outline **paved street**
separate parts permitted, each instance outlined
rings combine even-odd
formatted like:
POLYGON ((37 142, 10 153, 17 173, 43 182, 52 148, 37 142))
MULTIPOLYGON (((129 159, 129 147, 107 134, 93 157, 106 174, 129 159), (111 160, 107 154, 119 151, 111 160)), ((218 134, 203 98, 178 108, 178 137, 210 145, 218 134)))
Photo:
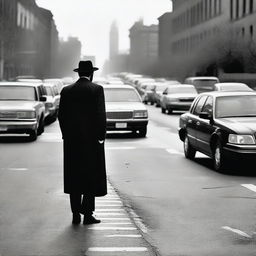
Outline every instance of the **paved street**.
POLYGON ((28 142, 23 138, 5 138, 0 140, 0 255, 4 256, 107 255, 152 255, 156 252, 163 256, 182 255, 192 256, 219 255, 255 255, 256 227, 256 209, 255 204, 256 194, 256 176, 244 175, 246 167, 238 167, 235 175, 225 175, 213 171, 210 159, 200 154, 194 162, 184 159, 182 145, 177 134, 179 114, 169 115, 161 114, 159 108, 148 106, 150 121, 147 138, 133 138, 128 134, 109 134, 106 144, 107 167, 109 182, 109 193, 107 197, 98 199, 96 216, 102 219, 102 224, 72 228, 68 197, 62 193, 62 142, 57 122, 46 127, 45 133, 40 136, 36 142, 28 142))

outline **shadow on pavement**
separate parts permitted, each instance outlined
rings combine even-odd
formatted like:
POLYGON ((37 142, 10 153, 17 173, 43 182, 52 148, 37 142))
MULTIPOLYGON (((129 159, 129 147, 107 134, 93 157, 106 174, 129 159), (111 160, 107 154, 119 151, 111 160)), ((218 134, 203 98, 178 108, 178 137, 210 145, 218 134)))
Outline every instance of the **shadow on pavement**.
POLYGON ((138 138, 142 139, 146 139, 146 137, 144 138, 139 136, 141 135, 137 134, 139 133, 135 134, 131 132, 118 132, 116 133, 107 133, 107 134, 106 138, 109 139, 138 139, 138 138))
POLYGON ((5 144, 10 143, 30 143, 32 142, 29 136, 28 135, 24 135, 16 136, 9 135, 7 136, 0 136, 0 143, 7 143, 5 144))
MULTIPOLYGON (((255 177, 256 177, 255 164, 255 163, 252 159, 251 161, 245 160, 236 161, 232 162, 234 160, 230 160, 230 162, 226 168, 220 173, 224 175, 236 176, 255 177)), ((213 167, 213 163, 212 159, 208 158, 204 158, 196 157, 194 161, 199 164, 205 167, 210 169, 211 171, 215 171, 213 167)))

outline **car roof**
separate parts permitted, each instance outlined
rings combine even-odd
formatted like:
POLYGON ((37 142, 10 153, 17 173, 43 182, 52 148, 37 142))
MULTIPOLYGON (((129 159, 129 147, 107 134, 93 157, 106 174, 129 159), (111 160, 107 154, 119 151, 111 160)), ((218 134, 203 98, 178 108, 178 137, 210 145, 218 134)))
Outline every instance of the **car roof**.
POLYGON ((256 96, 256 91, 210 91, 212 92, 207 92, 199 94, 200 96, 203 95, 212 96, 216 98, 218 97, 227 96, 244 96, 249 95, 247 96, 254 95, 256 96))
POLYGON ((111 89, 131 89, 135 90, 134 87, 131 86, 126 84, 107 84, 105 85, 106 84, 102 85, 104 87, 102 88, 111 89))
POLYGON ((24 86, 31 87, 38 86, 42 85, 42 83, 34 82, 35 83, 27 82, 0 82, 0 86, 24 86))
POLYGON ((195 86, 194 85, 186 84, 178 84, 176 85, 171 85, 167 87, 170 88, 194 88, 195 90, 195 86))
POLYGON ((245 83, 233 82, 225 82, 221 83, 216 83, 215 86, 232 86, 230 85, 234 86, 232 85, 241 86, 247 86, 248 87, 245 83))

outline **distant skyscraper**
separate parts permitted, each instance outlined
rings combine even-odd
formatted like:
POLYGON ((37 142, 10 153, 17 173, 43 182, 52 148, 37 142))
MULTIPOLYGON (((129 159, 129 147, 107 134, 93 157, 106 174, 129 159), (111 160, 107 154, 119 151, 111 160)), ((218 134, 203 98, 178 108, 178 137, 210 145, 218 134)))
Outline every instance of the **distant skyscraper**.
POLYGON ((110 36, 109 55, 110 59, 117 55, 118 55, 119 51, 119 36, 118 27, 116 21, 114 21, 111 26, 110 32, 110 36))

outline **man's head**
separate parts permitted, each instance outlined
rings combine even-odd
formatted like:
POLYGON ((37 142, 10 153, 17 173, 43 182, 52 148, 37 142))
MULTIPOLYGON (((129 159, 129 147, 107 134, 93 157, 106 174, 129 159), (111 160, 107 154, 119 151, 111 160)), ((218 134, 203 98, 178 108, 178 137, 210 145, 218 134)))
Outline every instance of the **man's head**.
POLYGON ((79 67, 75 69, 74 68, 74 72, 78 72, 78 73, 80 77, 83 76, 89 77, 92 76, 93 72, 99 69, 95 67, 94 68, 91 61, 80 61, 79 63, 79 67))

